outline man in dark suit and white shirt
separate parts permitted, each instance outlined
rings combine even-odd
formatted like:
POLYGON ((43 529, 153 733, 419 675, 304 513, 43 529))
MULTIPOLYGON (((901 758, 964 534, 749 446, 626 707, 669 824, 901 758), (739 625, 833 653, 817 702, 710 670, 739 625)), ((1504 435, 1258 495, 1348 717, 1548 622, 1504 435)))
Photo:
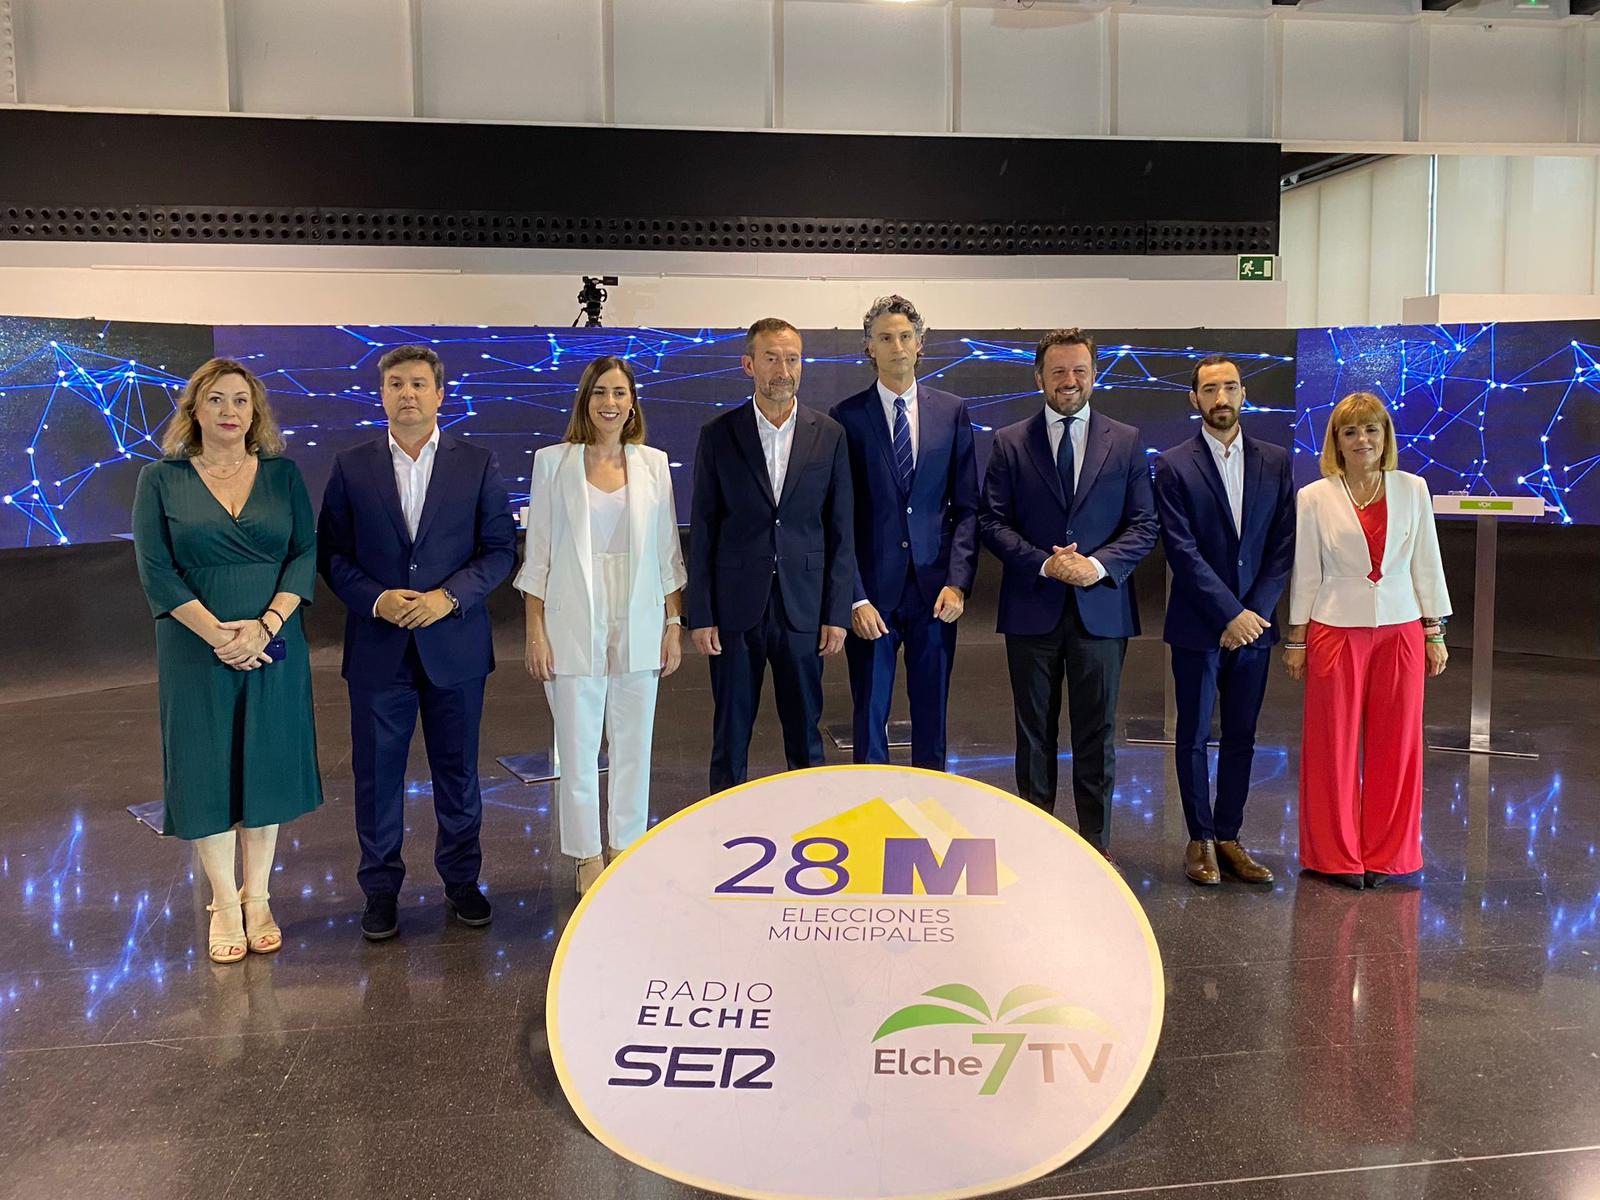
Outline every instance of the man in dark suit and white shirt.
POLYGON ((855 570, 851 483, 845 435, 835 420, 798 402, 803 347, 798 329, 780 318, 764 318, 749 327, 741 366, 755 384, 753 400, 715 418, 702 427, 694 468, 687 609, 695 648, 710 658, 715 723, 709 779, 713 793, 746 781, 748 750, 767 666, 771 664, 788 770, 821 765, 822 658, 841 651, 849 622, 855 570))
POLYGON ((1244 435, 1240 419, 1247 394, 1236 363, 1221 355, 1201 359, 1193 369, 1189 400, 1202 419, 1197 436, 1160 454, 1155 464, 1154 491, 1172 583, 1163 636, 1170 645, 1177 706, 1175 764, 1189 835, 1184 868, 1189 879, 1200 885, 1216 885, 1223 871, 1247 883, 1270 884, 1274 876, 1238 841, 1250 780, 1256 727, 1269 674, 1271 647, 1277 638, 1272 619, 1293 565, 1297 508, 1290 456, 1285 448, 1244 435), (1207 750, 1212 710, 1221 701, 1221 733, 1214 808, 1211 796, 1207 750))
POLYGON ((515 565, 516 534, 505 489, 491 452, 440 430, 436 417, 444 398, 442 365, 437 354, 423 346, 403 346, 385 353, 378 366, 388 433, 338 454, 324 497, 318 532, 320 571, 347 608, 343 669, 350 696, 356 822, 361 852, 358 880, 367 900, 361 928, 369 941, 389 938, 398 931, 397 900, 403 878, 404 788, 407 757, 420 711, 439 829, 434 854, 448 909, 469 926, 488 925, 491 907, 479 888, 481 804, 477 759, 485 680, 495 665, 486 598, 515 565))
POLYGON ((958 619, 973 585, 977 562, 977 477, 971 422, 964 400, 920 383, 915 374, 925 335, 924 321, 910 300, 894 295, 878 299, 864 316, 865 352, 877 371, 873 385, 837 404, 831 414, 847 432, 854 486, 857 571, 851 633, 845 644, 853 702, 853 759, 859 763, 888 763, 887 727, 899 650, 904 647, 914 766, 943 771, 946 765, 946 710, 958 619))
POLYGON ((1109 817, 1115 782, 1114 724, 1127 638, 1140 632, 1131 574, 1155 543, 1158 530, 1145 451, 1138 430, 1089 407, 1095 383, 1095 345, 1092 336, 1076 328, 1050 331, 1037 343, 1034 378, 1044 397, 1043 411, 997 432, 985 479, 979 529, 984 542, 1004 564, 997 626, 1005 638, 1016 718, 1018 795, 1051 811, 1056 795, 1059 710, 1065 676, 1072 742, 1073 789, 1079 833, 1109 859, 1109 817))

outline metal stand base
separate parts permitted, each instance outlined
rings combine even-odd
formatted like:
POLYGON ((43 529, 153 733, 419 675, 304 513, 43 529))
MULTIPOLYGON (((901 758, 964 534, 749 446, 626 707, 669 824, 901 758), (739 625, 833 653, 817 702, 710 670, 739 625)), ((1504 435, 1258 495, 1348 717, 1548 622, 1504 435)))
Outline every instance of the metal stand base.
MULTIPOLYGON (((553 750, 543 750, 514 755, 497 756, 496 761, 524 784, 547 782, 560 778, 559 765, 553 750)), ((609 768, 608 754, 602 750, 598 760, 598 770, 605 774, 609 768)))
POLYGON ((1533 739, 1529 735, 1510 730, 1496 730, 1486 738, 1473 736, 1466 729, 1429 727, 1425 731, 1425 744, 1428 749, 1452 753, 1475 754, 1526 759, 1539 759, 1533 739))
MULTIPOLYGON (((911 744, 911 722, 907 720, 891 720, 887 727, 889 748, 909 748, 911 744)), ((825 731, 838 749, 845 751, 853 750, 854 744, 852 723, 834 723, 825 726, 825 731)))
MULTIPOLYGON (((1172 746, 1176 744, 1175 735, 1165 721, 1154 718, 1138 717, 1127 719, 1124 724, 1124 741, 1132 745, 1157 745, 1172 746)), ((1208 746, 1218 746, 1220 741, 1220 733, 1214 728, 1208 736, 1208 746)))
POLYGON ((1175 745, 1175 738, 1164 720, 1157 718, 1137 717, 1126 720, 1124 724, 1124 740, 1131 745, 1175 745))
POLYGON ((167 836, 163 833, 164 821, 164 801, 152 801, 146 803, 127 806, 127 812, 134 817, 136 821, 150 829, 160 836, 167 836))

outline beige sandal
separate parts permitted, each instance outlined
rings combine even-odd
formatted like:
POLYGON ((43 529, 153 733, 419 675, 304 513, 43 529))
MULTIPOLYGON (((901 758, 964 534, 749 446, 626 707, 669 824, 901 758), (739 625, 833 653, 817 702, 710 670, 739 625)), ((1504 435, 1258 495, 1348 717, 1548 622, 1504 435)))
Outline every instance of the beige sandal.
MULTIPOLYGON (((282 932, 276 922, 269 919, 268 923, 252 934, 246 929, 248 951, 260 954, 271 954, 281 949, 283 941, 282 932)), ((244 905, 255 903, 265 903, 271 898, 269 893, 256 897, 240 896, 240 903, 244 905)))
POLYGON ((576 860, 576 891, 579 896, 583 895, 596 883, 606 866, 604 855, 596 855, 591 857, 576 860))
MULTIPOLYGON (((209 937, 208 956, 213 963, 224 965, 235 963, 245 958, 248 952, 248 944, 245 936, 242 932, 238 935, 214 936, 209 937)), ((214 902, 206 906, 207 912, 213 914, 231 909, 241 908, 241 900, 237 899, 231 902, 219 904, 214 902)))

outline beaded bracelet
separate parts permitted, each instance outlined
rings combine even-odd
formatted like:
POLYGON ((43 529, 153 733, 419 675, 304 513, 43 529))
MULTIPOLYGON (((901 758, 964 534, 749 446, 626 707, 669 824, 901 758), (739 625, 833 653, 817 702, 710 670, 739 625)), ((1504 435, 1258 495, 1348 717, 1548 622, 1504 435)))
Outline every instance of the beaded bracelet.
POLYGON ((1282 645, 1285 650, 1306 650, 1309 646, 1304 642, 1284 642, 1282 645))

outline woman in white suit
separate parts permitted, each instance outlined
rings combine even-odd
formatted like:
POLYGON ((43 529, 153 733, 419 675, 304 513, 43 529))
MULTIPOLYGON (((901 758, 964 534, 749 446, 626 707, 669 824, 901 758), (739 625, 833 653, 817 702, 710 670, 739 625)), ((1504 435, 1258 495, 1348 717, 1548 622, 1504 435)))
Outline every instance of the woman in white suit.
POLYGON ((564 442, 541 449, 534 457, 524 563, 514 583, 525 595, 527 669, 544 684, 553 716, 561 776, 557 791, 562 853, 576 860, 577 891, 584 894, 610 860, 644 833, 647 824, 650 757, 658 681, 679 667, 682 591, 686 576, 679 542, 668 456, 644 444, 645 425, 630 364, 608 355, 591 362, 582 375, 564 442), (603 729, 609 746, 610 771, 608 841, 601 846, 597 761, 603 729))
POLYGON ((1448 659, 1442 628, 1450 609, 1429 489, 1422 478, 1399 470, 1393 422, 1382 402, 1370 393, 1358 392, 1341 399, 1330 414, 1321 457, 1322 477, 1298 494, 1296 547, 1290 594, 1290 627, 1283 651, 1289 676, 1306 682, 1299 807, 1302 866, 1356 889, 1377 887, 1390 876, 1420 870, 1424 679, 1442 674, 1448 659))

